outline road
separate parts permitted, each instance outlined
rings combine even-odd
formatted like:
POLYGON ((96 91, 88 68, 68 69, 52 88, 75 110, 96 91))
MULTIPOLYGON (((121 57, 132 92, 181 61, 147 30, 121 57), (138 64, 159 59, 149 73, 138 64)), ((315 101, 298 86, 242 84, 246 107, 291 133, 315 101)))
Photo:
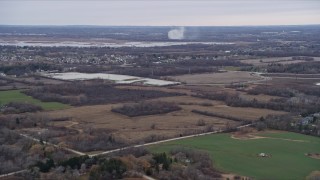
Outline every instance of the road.
MULTIPOLYGON (((215 131, 203 133, 192 135, 185 136, 174 138, 163 140, 158 141, 154 142, 141 144, 137 145, 129 146, 112 150, 106 151, 99 153, 89 155, 89 157, 94 157, 96 156, 108 154, 121 151, 121 150, 125 150, 130 148, 134 148, 148 146, 163 143, 178 140, 189 138, 201 136, 212 134, 214 134, 224 132, 223 130, 217 130, 219 131, 215 131)), ((248 124, 246 125, 238 126, 237 129, 239 129, 250 126, 253 124, 248 124)))
POLYGON ((10 173, 0 175, 0 178, 2 178, 10 176, 17 174, 18 174, 28 171, 26 170, 21 170, 19 171, 18 171, 10 173))
MULTIPOLYGON (((61 147, 55 144, 50 143, 45 141, 42 142, 45 144, 50 145, 55 147, 64 149, 66 151, 76 154, 80 156, 87 155, 90 157, 92 157, 109 154, 112 153, 121 151, 127 149, 131 148, 135 148, 153 145, 162 143, 167 142, 178 140, 195 137, 224 132, 223 130, 217 130, 219 131, 215 131, 186 136, 168 139, 154 142, 141 144, 137 145, 129 146, 112 150, 106 151, 100 153, 92 154, 90 155, 73 149, 64 147, 61 147)), ((25 172, 26 170, 20 170, 22 171, 18 171, 10 173, 0 175, 0 178, 2 178, 25 172)), ((26 138, 40 143, 40 140, 25 134, 18 134, 26 138)), ((154 178, 141 174, 143 178, 147 179, 148 180, 155 180, 154 178)), ((239 129, 250 126, 253 124, 248 124, 246 125, 238 126, 237 129, 239 129)))
MULTIPOLYGON (((57 146, 59 145, 53 144, 45 141, 41 141, 45 144, 53 146, 64 150, 70 152, 81 156, 86 155, 87 155, 87 154, 73 149, 65 147, 57 146)), ((35 141, 40 143, 40 140, 25 134, 18 134, 21 136, 25 137, 27 139, 31 139, 29 140, 35 141)))

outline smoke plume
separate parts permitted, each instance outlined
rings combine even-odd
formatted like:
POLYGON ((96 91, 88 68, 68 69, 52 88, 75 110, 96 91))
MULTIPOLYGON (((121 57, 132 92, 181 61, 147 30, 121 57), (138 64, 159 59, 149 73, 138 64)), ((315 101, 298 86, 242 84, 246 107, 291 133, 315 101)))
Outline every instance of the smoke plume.
POLYGON ((177 28, 169 31, 168 34, 168 38, 170 39, 179 40, 184 39, 184 27, 179 27, 181 28, 177 28))

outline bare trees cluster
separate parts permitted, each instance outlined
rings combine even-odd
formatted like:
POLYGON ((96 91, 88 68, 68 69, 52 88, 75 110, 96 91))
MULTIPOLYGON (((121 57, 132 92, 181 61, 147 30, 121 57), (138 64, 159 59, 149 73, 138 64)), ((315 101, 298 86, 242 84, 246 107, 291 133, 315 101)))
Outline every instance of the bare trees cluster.
POLYGON ((15 114, 29 112, 33 112, 40 111, 43 109, 40 106, 28 103, 20 102, 10 102, 10 103, 3 105, 5 106, 1 108, 1 112, 5 114, 15 114))
POLYGON ((205 93, 194 95, 194 96, 207 99, 224 101, 228 106, 239 107, 245 107, 262 108, 267 109, 278 110, 303 114, 308 114, 318 112, 320 111, 320 100, 318 97, 303 95, 304 94, 297 96, 288 98, 284 98, 272 99, 270 101, 266 102, 262 101, 258 101, 257 99, 247 99, 243 98, 238 94, 231 94, 224 92, 214 92, 210 93, 205 93))
POLYGON ((267 118, 262 118, 256 123, 256 127, 259 129, 263 129, 268 128, 281 130, 290 131, 306 134, 315 136, 319 136, 320 134, 320 119, 313 117, 313 122, 301 123, 301 120, 297 120, 291 116, 289 115, 269 115, 265 117, 267 118))
POLYGON ((68 146, 78 150, 81 151, 86 152, 98 150, 105 150, 114 149, 125 146, 127 145, 125 141, 125 140, 119 138, 115 138, 111 130, 101 129, 102 130, 96 129, 93 130, 89 129, 90 130, 85 130, 84 133, 75 135, 73 136, 68 136, 66 140, 68 140, 66 142, 68 146))
POLYGON ((181 147, 179 147, 171 150, 169 155, 172 159, 174 163, 170 165, 170 171, 165 171, 163 170, 158 172, 154 170, 154 176, 160 179, 167 179, 165 180, 174 179, 182 180, 185 179, 204 179, 202 180, 210 179, 221 178, 221 174, 213 166, 211 158, 208 153, 181 147))
POLYGON ((116 107, 112 109, 112 111, 118 113, 126 115, 130 117, 140 116, 145 115, 149 115, 158 114, 169 113, 169 112, 181 110, 181 108, 177 105, 173 103, 168 102, 156 101, 151 101, 149 102, 141 102, 134 104, 127 104, 120 107, 116 107))
POLYGON ((119 89, 107 84, 103 84, 103 82, 90 82, 92 83, 84 82, 78 82, 76 83, 69 83, 57 85, 47 85, 39 88, 35 88, 30 90, 25 91, 25 93, 43 101, 56 101, 68 104, 75 105, 99 104, 106 103, 117 103, 127 101, 137 101, 154 98, 161 97, 179 95, 178 93, 170 93, 161 91, 151 90, 125 89, 119 89))
POLYGON ((31 141, 24 139, 20 136, 11 130, 2 127, 0 130, 0 174, 9 173, 11 172, 20 170, 27 167, 29 165, 30 165, 34 162, 39 159, 39 156, 31 153, 29 153, 29 149, 32 147, 33 143, 31 141))
POLYGON ((318 62, 312 62, 313 61, 309 62, 300 63, 292 64, 284 64, 286 65, 274 63, 267 66, 267 72, 272 73, 290 73, 309 74, 313 74, 320 73, 320 63, 318 62))

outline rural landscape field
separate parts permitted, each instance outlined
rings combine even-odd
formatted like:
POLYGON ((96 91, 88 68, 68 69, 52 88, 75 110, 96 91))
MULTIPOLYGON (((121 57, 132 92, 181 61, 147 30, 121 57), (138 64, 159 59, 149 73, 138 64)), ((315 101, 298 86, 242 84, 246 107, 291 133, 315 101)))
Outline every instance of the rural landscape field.
POLYGON ((310 157, 307 154, 311 152, 316 152, 320 147, 319 138, 297 134, 284 132, 265 132, 261 133, 247 133, 238 135, 232 134, 221 134, 198 137, 166 143, 150 147, 151 152, 170 152, 171 150, 176 148, 195 149, 208 152, 218 170, 229 173, 234 173, 243 175, 249 177, 254 177, 258 179, 265 179, 265 177, 272 179, 303 179, 314 173, 319 173, 318 168, 320 165, 318 159, 310 157), (259 156, 260 153, 264 153, 270 156, 265 158, 259 156))
POLYGON ((307 23, 307 15, 283 18, 288 13, 318 12, 319 2, 308 0, 289 3, 281 0, 277 3, 262 0, 258 3, 253 1, 163 1, 144 2, 135 0, 129 1, 96 1, 79 1, 76 6, 70 1, 14 1, 0 1, 0 179, 11 180, 35 179, 84 180, 124 179, 130 180, 320 180, 320 23, 317 18, 310 18, 315 22, 307 23), (134 24, 141 19, 149 21, 134 24))

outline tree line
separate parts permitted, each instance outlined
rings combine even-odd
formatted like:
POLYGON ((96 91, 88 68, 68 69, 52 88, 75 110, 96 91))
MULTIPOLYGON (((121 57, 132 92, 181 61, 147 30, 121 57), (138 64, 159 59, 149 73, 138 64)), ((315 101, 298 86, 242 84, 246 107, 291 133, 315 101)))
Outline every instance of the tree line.
POLYGON ((135 104, 126 104, 122 106, 112 108, 112 112, 120 113, 121 114, 131 117, 146 115, 150 115, 167 113, 180 110, 182 109, 177 105, 173 103, 167 102, 158 101, 144 102, 143 101, 135 104))
POLYGON ((172 93, 154 90, 128 89, 120 89, 108 84, 104 84, 103 82, 95 82, 90 81, 86 82, 81 82, 67 83, 56 85, 46 85, 41 87, 37 87, 29 90, 24 91, 24 93, 42 101, 46 102, 50 102, 54 101, 77 106, 84 105, 100 104, 109 103, 116 103, 128 101, 138 101, 161 97, 181 95, 180 93, 172 93))

